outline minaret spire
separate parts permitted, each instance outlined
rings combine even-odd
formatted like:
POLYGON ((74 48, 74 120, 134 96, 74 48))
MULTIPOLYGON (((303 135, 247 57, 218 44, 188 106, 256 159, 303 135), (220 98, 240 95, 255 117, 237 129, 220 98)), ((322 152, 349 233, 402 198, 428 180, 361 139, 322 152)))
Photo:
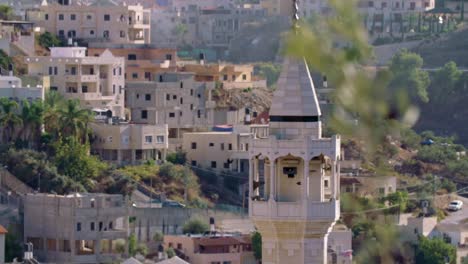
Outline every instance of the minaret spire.
MULTIPOLYGON (((304 136, 316 138, 321 138, 321 123, 320 119, 321 113, 318 100, 308 66, 305 59, 298 59, 285 56, 282 66, 282 70, 277 85, 278 87, 274 94, 270 111, 270 133, 280 138, 290 139, 303 137, 304 136)), ((299 15, 298 0, 292 0, 292 30, 299 35, 299 15)))

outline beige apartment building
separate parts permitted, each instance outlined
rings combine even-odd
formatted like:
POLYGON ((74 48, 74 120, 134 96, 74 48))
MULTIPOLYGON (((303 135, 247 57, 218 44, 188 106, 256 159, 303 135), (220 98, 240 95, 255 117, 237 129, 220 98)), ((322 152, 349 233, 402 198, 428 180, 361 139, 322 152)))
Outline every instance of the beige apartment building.
POLYGON ((254 75, 254 66, 246 64, 242 65, 230 64, 224 63, 204 64, 203 62, 199 63, 184 63, 182 60, 179 64, 178 70, 184 72, 193 72, 197 81, 203 82, 204 81, 213 81, 219 83, 220 88, 228 89, 232 89, 236 88, 240 89, 253 88, 265 88, 267 87, 265 79, 254 75))
POLYGON ((164 236, 164 244, 166 248, 173 248, 178 256, 182 258, 186 261, 193 264, 209 264, 213 263, 234 264, 253 264, 257 263, 253 254, 250 235, 213 234, 209 235, 168 235, 164 236))
POLYGON ((53 263, 106 263, 113 262, 121 257, 121 253, 117 253, 116 245, 119 240, 126 245, 128 236, 128 208, 122 195, 77 193, 64 196, 48 194, 27 194, 24 198, 24 242, 33 244, 34 254, 40 262, 53 263))
POLYGON ((397 178, 393 176, 386 176, 370 175, 364 176, 345 176, 340 178, 341 193, 353 193, 359 196, 365 197, 366 196, 378 197, 381 196, 386 196, 397 191, 397 178))
POLYGON ((92 152, 99 155, 103 160, 121 165, 128 164, 136 164, 148 160, 165 160, 166 154, 168 147, 168 129, 167 125, 156 125, 140 124, 118 121, 113 122, 110 119, 110 122, 94 122, 90 124, 95 137, 92 143, 92 152))
POLYGON ((177 60, 177 53, 176 49, 166 48, 159 48, 154 45, 144 44, 125 44, 103 43, 91 43, 88 48, 88 53, 92 56, 100 56, 104 51, 108 50, 115 56, 125 58, 125 78, 127 82, 138 81, 153 81, 157 73, 161 73, 169 71, 175 71, 177 60))
POLYGON ((100 2, 91 5, 81 4, 76 4, 69 0, 49 3, 44 0, 39 8, 27 11, 27 19, 33 22, 44 31, 53 33, 65 39, 80 39, 89 42, 133 43, 141 44, 150 43, 151 25, 151 14, 149 9, 145 9, 140 5, 118 5, 111 1, 107 1, 102 6, 100 2))
POLYGON ((33 23, 26 21, 14 21, 2 20, 0 23, 0 48, 10 56, 13 56, 18 54, 23 55, 34 55, 35 49, 35 37, 33 27, 33 23))
POLYGON ((44 56, 26 57, 25 61, 28 66, 28 74, 32 76, 50 76, 51 83, 50 90, 56 90, 65 96, 65 98, 78 99, 83 107, 91 109, 97 108, 100 109, 104 108, 111 111, 113 116, 124 118, 124 112, 125 80, 124 78, 125 68, 124 58, 117 57, 108 51, 103 53, 97 57, 86 55, 87 49, 83 47, 56 47, 51 49, 51 56, 44 56))
POLYGON ((247 174, 249 170, 248 154, 249 148, 249 138, 253 135, 264 137, 268 136, 268 125, 254 125, 250 126, 242 125, 238 125, 233 127, 232 131, 226 132, 216 132, 218 131, 203 132, 185 133, 183 139, 183 143, 182 147, 183 151, 187 153, 187 160, 192 166, 201 168, 208 169, 214 172, 230 172, 247 174))

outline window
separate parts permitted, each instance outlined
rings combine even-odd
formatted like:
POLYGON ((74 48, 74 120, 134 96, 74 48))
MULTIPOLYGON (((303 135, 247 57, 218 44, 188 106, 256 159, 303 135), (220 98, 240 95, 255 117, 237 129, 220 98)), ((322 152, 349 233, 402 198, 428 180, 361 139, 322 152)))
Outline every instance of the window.
POLYGON ((169 101, 170 101, 170 95, 168 94, 166 94, 166 100, 169 101))
POLYGON ((152 136, 145 136, 145 143, 152 143, 152 136))
POLYGON ((191 145, 191 149, 197 149, 197 143, 196 142, 192 142, 191 145))
POLYGON ((90 224, 90 230, 93 231, 95 230, 95 224, 96 223, 92 222, 90 224))
POLYGON ((368 3, 368 7, 374 7, 374 2, 373 1, 369 1, 368 3))
POLYGON ((182 244, 181 243, 177 243, 177 248, 178 250, 182 250, 182 244))
POLYGON ((138 79, 138 73, 132 73, 132 78, 134 79, 138 79))
POLYGON ((201 118, 201 111, 199 110, 197 110, 197 118, 201 118))
POLYGON ((110 15, 109 14, 105 14, 104 17, 104 21, 110 21, 110 15))
POLYGON ((113 88, 113 93, 114 95, 116 91, 116 87, 114 83, 113 88))
POLYGON ((193 96, 194 92, 193 94, 193 89, 190 90, 190 95, 193 96))
POLYGON ((217 166, 217 165, 216 161, 211 161, 211 168, 216 168, 217 166))
POLYGON ((47 14, 45 14, 45 20, 48 20, 49 19, 49 15, 47 14))
POLYGON ((223 78, 224 81, 227 81, 228 79, 228 75, 224 75, 223 78))
POLYGON ((383 195, 385 192, 385 188, 379 188, 378 193, 379 191, 379 194, 383 195))
POLYGON ((430 7, 430 3, 429 2, 425 2, 424 4, 426 8, 430 7))
POLYGON ((145 100, 147 101, 151 101, 151 94, 145 94, 145 100))
POLYGON ((59 20, 64 20, 64 15, 63 14, 59 14, 59 18, 58 16, 59 20))
POLYGON ((180 101, 181 106, 183 103, 183 98, 181 96, 180 101))
POLYGON ((90 30, 89 34, 90 32, 90 35, 94 35, 94 30, 90 30))
POLYGON ((176 100, 177 99, 177 95, 173 95, 173 100, 176 100))
POLYGON ((214 143, 209 143, 210 148, 211 147, 214 147, 214 143))
POLYGON ((139 94, 137 92, 136 97, 138 100, 139 98, 139 94))
POLYGON ((232 150, 232 144, 230 142, 228 145, 228 150, 232 150))
POLYGON ((108 30, 105 30, 103 33, 103 37, 105 38, 109 38, 110 36, 110 34, 108 30))
POLYGON ((197 166, 197 161, 196 160, 192 160, 191 163, 192 166, 197 166))
POLYGON ((221 150, 224 150, 224 143, 221 143, 220 146, 221 150))
POLYGON ((64 30, 59 30, 58 33, 59 36, 63 37, 65 35, 64 30))
POLYGON ((122 31, 120 31, 120 36, 121 38, 125 38, 126 36, 125 31, 120 30, 122 31))
POLYGON ((167 60, 171 61, 172 59, 172 54, 166 54, 166 60, 167 60))
POLYGON ((229 167, 230 167, 228 162, 225 162, 223 165, 224 170, 225 169, 229 169, 229 167))
POLYGON ((150 72, 146 72, 144 73, 145 79, 150 81, 151 79, 151 73, 150 72))
POLYGON ((72 30, 68 31, 68 37, 70 38, 74 38, 76 35, 76 31, 75 30, 72 30))
POLYGON ((193 110, 193 104, 190 104, 190 110, 193 110))
POLYGON ((76 231, 81 231, 81 224, 82 223, 78 222, 76 227, 76 231))
POLYGON ((156 138, 156 142, 159 143, 164 143, 164 136, 157 136, 156 138))
POLYGON ((201 94, 197 94, 197 97, 200 98, 201 98, 201 94))
POLYGON ((148 114, 147 110, 142 110, 141 113, 141 118, 143 119, 147 119, 148 115, 148 114))
POLYGON ((245 150, 248 151, 249 150, 249 146, 246 142, 245 146, 245 150))
POLYGON ((99 222, 99 231, 102 231, 103 227, 103 222, 99 222))
POLYGON ((123 92, 123 87, 121 86, 119 86, 119 94, 122 94, 123 92))
POLYGON ((327 188, 329 187, 329 181, 328 180, 324 180, 324 187, 327 188))
POLYGON ((76 15, 75 14, 71 14, 70 16, 70 20, 74 20, 72 21, 76 20, 76 15))
POLYGON ((127 60, 136 60, 137 58, 136 54, 128 54, 127 58, 129 59, 127 60))
POLYGON ((175 117, 175 113, 174 112, 170 112, 169 115, 170 118, 174 118, 175 117))
POLYGON ((120 77, 122 74, 122 67, 120 67, 118 68, 119 74, 120 77))
POLYGON ((180 82, 180 88, 182 89, 184 87, 183 82, 180 82))
POLYGON ((411 2, 410 5, 410 10, 415 10, 416 6, 416 3, 415 2, 411 2))
POLYGON ((49 75, 52 75, 53 73, 53 67, 49 67, 49 75))
POLYGON ((113 229, 113 223, 111 220, 109 223, 109 229, 113 229))
POLYGON ((386 8, 387 7, 387 3, 386 2, 382 2, 381 5, 382 8, 386 8))
POLYGON ((87 20, 92 20, 92 15, 88 14, 86 17, 87 20))
POLYGON ((245 74, 243 74, 242 77, 243 80, 247 80, 247 75, 245 74))

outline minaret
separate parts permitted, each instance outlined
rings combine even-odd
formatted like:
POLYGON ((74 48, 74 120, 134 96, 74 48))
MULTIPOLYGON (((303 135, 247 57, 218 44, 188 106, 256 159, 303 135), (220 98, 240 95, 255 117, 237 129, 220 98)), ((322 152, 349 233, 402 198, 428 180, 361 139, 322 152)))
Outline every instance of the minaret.
MULTIPOLYGON (((327 263, 327 236, 340 215, 339 190, 339 170, 340 139, 338 135, 331 138, 322 138, 321 123, 320 119, 321 113, 314 86, 305 60, 286 57, 270 109, 270 138, 252 138, 250 143, 249 214, 262 236, 262 264, 300 264, 305 263, 322 264, 327 263)), ((296 0, 294 0, 294 19, 298 20, 296 0)))

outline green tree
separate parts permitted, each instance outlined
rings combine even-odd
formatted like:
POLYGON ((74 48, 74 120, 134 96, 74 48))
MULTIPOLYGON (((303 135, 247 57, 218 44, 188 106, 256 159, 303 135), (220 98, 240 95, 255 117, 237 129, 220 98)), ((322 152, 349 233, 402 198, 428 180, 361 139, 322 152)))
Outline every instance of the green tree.
POLYGON ((408 202, 408 193, 406 192, 401 191, 397 191, 395 192, 390 194, 386 197, 385 198, 386 201, 388 201, 390 205, 399 205, 400 212, 404 212, 406 209, 408 202))
POLYGON ((262 258, 262 238, 260 233, 258 232, 254 232, 252 235, 251 240, 252 238, 252 249, 254 253, 254 255, 257 260, 261 260, 262 258))
POLYGON ((68 137, 55 143, 55 155, 54 162, 59 173, 70 177, 76 181, 81 183, 87 188, 93 188, 97 177, 101 175, 104 170, 107 169, 107 165, 94 156, 89 154, 89 145, 80 143, 78 140, 72 137, 68 137))
POLYGON ((158 243, 163 241, 164 235, 162 233, 158 232, 156 232, 153 236, 153 240, 154 242, 158 242, 158 243))
POLYGON ((171 153, 168 154, 166 158, 166 160, 174 164, 179 164, 184 165, 187 161, 186 156, 186 152, 185 152, 178 150, 178 151, 171 153))
POLYGON ((62 95, 55 91, 49 91, 45 94, 44 107, 44 123, 45 131, 51 134, 54 139, 58 139, 59 134, 60 130, 60 115, 59 111, 62 107, 64 105, 65 101, 62 95))
POLYGON ((264 77, 267 81, 267 87, 271 87, 276 84, 277 81, 279 77, 281 70, 281 65, 272 63, 263 63, 256 65, 255 69, 260 76, 264 77))
POLYGON ((430 79, 428 73, 421 68, 423 64, 423 60, 420 55, 409 51, 405 49, 402 49, 393 57, 389 66, 389 69, 392 76, 389 86, 393 89, 405 89, 412 99, 418 100, 427 103, 429 100, 427 89, 430 83, 430 79))
POLYGON ((3 129, 2 128, 2 133, 3 143, 12 143, 15 129, 18 125, 21 125, 22 121, 20 117, 17 114, 18 109, 19 107, 18 103, 14 101, 4 97, 0 98, 0 125, 3 129))
POLYGON ((6 70, 8 69, 10 64, 13 65, 13 59, 10 57, 9 57, 7 53, 1 49, 0 50, 0 67, 1 67, 6 70))
POLYGON ((172 258, 172 257, 176 256, 176 254, 173 248, 171 247, 169 247, 166 251, 167 256, 168 258, 172 258))
POLYGON ((14 16, 14 12, 13 8, 7 5, 2 4, 1 6, 0 4, 0 19, 3 20, 12 20, 14 16))
POLYGON ((455 246, 447 243, 441 239, 437 238, 429 239, 422 236, 419 241, 419 244, 416 251, 416 256, 415 260, 416 264, 436 264, 445 263, 456 264, 456 251, 455 246))
POLYGON ((197 218, 191 219, 183 225, 183 233, 188 234, 201 234, 209 230, 209 228, 208 224, 204 221, 200 219, 197 218))
POLYGON ((44 109, 43 105, 41 101, 34 101, 30 104, 26 99, 22 103, 22 107, 20 116, 22 120, 22 127, 19 134, 23 142, 27 142, 27 147, 30 148, 34 146, 38 146, 39 141, 41 133, 41 127, 43 123, 44 109))
MULTIPOLYGON (((8 262, 12 262, 14 258, 20 258, 22 255, 22 249, 20 241, 17 236, 17 235, 11 232, 8 232, 5 237, 5 261, 8 262)), ((10 227, 9 230, 11 230, 10 227)))
POLYGON ((443 67, 436 72, 432 82, 433 83, 431 91, 431 99, 438 103, 443 103, 448 101, 446 100, 454 95, 457 87, 464 87, 458 85, 461 79, 463 72, 458 69, 456 63, 451 61, 447 63, 443 67))
POLYGON ((39 45, 45 48, 56 47, 62 46, 63 44, 63 42, 55 35, 47 31, 37 37, 37 42, 38 40, 39 45))
POLYGON ((138 245, 136 237, 134 234, 131 234, 128 239, 128 251, 130 256, 135 256, 137 253, 137 249, 138 245))
POLYGON ((92 119, 93 116, 91 111, 87 109, 82 109, 78 100, 67 100, 64 105, 62 109, 58 109, 60 129, 63 137, 68 137, 70 136, 80 140, 83 144, 88 142, 88 124, 92 119))

